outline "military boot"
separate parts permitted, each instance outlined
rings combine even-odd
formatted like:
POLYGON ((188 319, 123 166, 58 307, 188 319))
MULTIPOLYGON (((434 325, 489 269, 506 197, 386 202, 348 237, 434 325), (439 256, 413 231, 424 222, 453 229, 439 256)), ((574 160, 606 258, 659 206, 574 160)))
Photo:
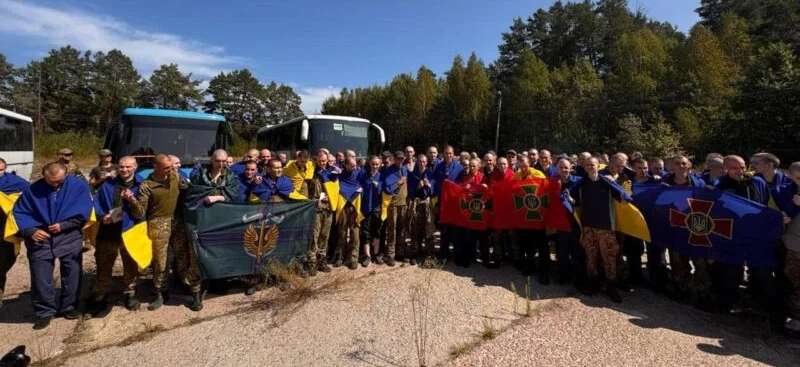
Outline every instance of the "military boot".
POLYGON ((320 258, 319 258, 317 262, 317 270, 321 272, 328 273, 332 271, 332 268, 327 264, 327 260, 324 256, 320 258))
POLYGON ((126 309, 127 309, 131 311, 135 311, 139 309, 140 307, 140 303, 138 299, 136 298, 135 294, 127 294, 126 296, 125 305, 126 309))
POLYGON ((165 303, 167 298, 168 298, 167 293, 168 292, 158 292, 156 297, 155 300, 148 305, 148 310, 153 311, 158 309, 165 303))
POLYGON ((192 295, 192 302, 191 302, 186 306, 191 310, 197 312, 203 309, 203 304, 204 292, 200 291, 201 292, 193 292, 192 295))

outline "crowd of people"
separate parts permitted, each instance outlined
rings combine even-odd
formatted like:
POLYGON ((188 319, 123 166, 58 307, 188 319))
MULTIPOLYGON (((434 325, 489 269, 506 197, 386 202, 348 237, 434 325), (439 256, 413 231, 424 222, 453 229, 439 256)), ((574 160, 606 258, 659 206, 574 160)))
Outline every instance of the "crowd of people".
MULTIPOLYGON (((169 296, 168 275, 185 284, 192 299, 185 305, 196 312, 203 308, 203 283, 192 244, 188 240, 182 215, 185 204, 210 205, 219 202, 263 203, 292 200, 315 200, 316 210, 311 240, 299 271, 301 276, 314 276, 335 267, 395 266, 398 262, 429 267, 445 265, 451 258, 456 266, 468 267, 477 262, 490 269, 510 264, 526 275, 534 275, 541 284, 572 284, 586 296, 602 292, 613 302, 621 302, 623 295, 643 286, 711 312, 738 313, 748 307, 747 298, 768 314, 773 326, 799 331, 800 302, 800 162, 792 163, 785 172, 775 154, 757 153, 747 162, 738 155, 709 154, 698 171, 686 155, 646 159, 639 153, 556 155, 547 150, 488 152, 480 158, 477 153, 455 151, 453 146, 431 147, 419 155, 411 145, 403 150, 360 159, 354 151, 332 152, 325 149, 274 155, 269 149, 251 149, 237 162, 225 150, 214 150, 207 165, 183 162, 194 169, 185 175, 179 157, 160 154, 152 158, 153 172, 144 180, 137 178, 137 160, 129 155, 112 162, 111 151, 100 150, 99 162, 86 179, 73 162, 70 149, 61 149, 59 160, 43 166, 42 179, 28 186, 27 182, 5 171, 5 162, 0 159, 0 189, 4 194, 23 193, 12 213, 41 217, 40 212, 65 204, 81 208, 74 200, 88 200, 95 209, 99 225, 94 233, 83 229, 89 218, 78 214, 18 230, 26 245, 31 269, 31 289, 37 329, 46 328, 53 317, 80 318, 78 293, 82 275, 82 255, 88 242, 95 246, 96 282, 85 309, 94 316, 108 313, 113 266, 118 256, 122 256, 124 306, 133 311, 140 307, 136 289, 140 269, 122 244, 122 215, 146 220, 153 249, 152 275, 155 294, 147 309, 158 310, 169 296), (622 200, 640 183, 724 190, 783 212, 786 228, 781 243, 775 246, 780 260, 775 268, 723 263, 703 258, 695 258, 616 232, 611 201, 622 200), (569 231, 539 230, 473 230, 440 223, 438 205, 446 179, 473 191, 510 180, 523 180, 534 177, 545 178, 561 186, 561 206, 580 207, 569 231), (82 184, 92 193, 91 197, 68 199, 58 193, 82 184), (52 276, 55 258, 61 266, 61 299, 56 303, 52 276), (343 192, 328 192, 328 182, 339 182, 343 192), (332 199, 343 196, 342 210, 333 207, 332 199), (33 205, 25 205, 27 194, 33 205)), ((13 244, 0 245, 0 293, 5 286, 5 275, 17 259, 13 244)), ((247 277, 247 295, 255 293, 264 282, 262 274, 247 277)))

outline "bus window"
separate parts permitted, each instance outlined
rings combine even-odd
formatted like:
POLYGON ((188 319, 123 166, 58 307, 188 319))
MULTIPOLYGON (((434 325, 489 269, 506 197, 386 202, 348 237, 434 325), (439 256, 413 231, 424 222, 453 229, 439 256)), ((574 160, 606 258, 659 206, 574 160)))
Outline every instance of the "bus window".
POLYGON ((369 126, 367 123, 341 120, 322 120, 316 119, 311 121, 311 126, 309 140, 309 144, 313 149, 326 148, 333 152, 344 151, 348 149, 354 150, 357 156, 362 157, 367 156, 368 150, 368 130, 369 126))
POLYGON ((0 116, 0 151, 29 151, 33 150, 32 124, 25 121, 18 120, 4 116, 0 116))

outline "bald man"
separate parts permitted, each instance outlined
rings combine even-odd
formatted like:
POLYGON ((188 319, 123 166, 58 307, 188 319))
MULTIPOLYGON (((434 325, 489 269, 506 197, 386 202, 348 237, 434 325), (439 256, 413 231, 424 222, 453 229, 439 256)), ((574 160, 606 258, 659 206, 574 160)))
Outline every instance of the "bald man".
MULTIPOLYGON (((770 194, 767 183, 760 177, 746 174, 746 164, 743 158, 737 155, 728 155, 722 160, 727 174, 719 178, 716 184, 717 189, 769 206, 770 194)), ((744 264, 723 263, 718 261, 714 263, 716 271, 720 304, 723 310, 730 311, 737 309, 739 284, 744 272, 744 264)), ((780 303, 777 299, 775 285, 771 268, 755 266, 748 264, 748 269, 751 277, 750 286, 760 288, 758 300, 770 311, 770 318, 773 323, 783 322, 780 316, 780 303)), ((769 243, 753 244, 763 246, 775 246, 776 244, 769 243)))
POLYGON ((121 195, 123 199, 128 200, 131 204, 131 213, 136 217, 147 221, 148 236, 152 242, 152 261, 153 281, 156 294, 156 299, 148 305, 148 310, 155 310, 161 307, 168 297, 166 280, 168 275, 166 271, 169 240, 172 232, 173 218, 178 202, 180 190, 186 188, 186 184, 181 181, 174 169, 171 159, 166 154, 158 154, 154 159, 154 170, 148 178, 140 184, 138 196, 134 194, 132 190, 124 190, 121 195), (135 196, 136 200, 131 201, 135 196))
POLYGON ((119 159, 117 166, 117 176, 108 178, 100 184, 95 195, 96 211, 100 224, 98 232, 95 254, 96 268, 96 282, 92 300, 89 306, 89 312, 95 316, 105 316, 110 310, 107 294, 111 287, 113 268, 117 258, 121 253, 123 268, 123 287, 125 298, 125 307, 131 310, 139 309, 139 302, 135 296, 135 283, 138 272, 138 266, 122 244, 122 211, 130 211, 130 206, 124 204, 122 193, 126 190, 131 190, 135 195, 139 190, 139 181, 135 176, 137 165, 136 159, 131 156, 125 156, 119 159))

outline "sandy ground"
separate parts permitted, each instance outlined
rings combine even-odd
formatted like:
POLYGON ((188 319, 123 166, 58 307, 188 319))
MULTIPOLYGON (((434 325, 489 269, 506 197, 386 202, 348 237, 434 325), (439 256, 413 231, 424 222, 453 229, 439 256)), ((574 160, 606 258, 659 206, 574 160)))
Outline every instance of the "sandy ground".
MULTIPOLYGON (((119 306, 106 318, 71 321, 56 319, 46 331, 31 330, 32 314, 27 293, 27 260, 21 255, 10 276, 8 303, 0 312, 0 350, 7 350, 18 344, 26 344, 35 361, 45 360, 46 365, 88 366, 113 366, 135 363, 142 366, 239 366, 260 365, 295 366, 419 366, 414 331, 427 331, 427 365, 476 366, 565 365, 759 365, 800 366, 800 345, 776 336, 769 339, 762 324, 751 320, 707 314, 643 290, 625 297, 625 303, 615 306, 602 297, 578 297, 570 287, 532 285, 530 312, 524 299, 512 291, 511 283, 523 298, 526 280, 510 267, 490 271, 478 265, 466 269, 447 267, 440 270, 400 267, 372 266, 353 271, 341 268, 328 275, 315 277, 301 296, 290 298, 298 293, 270 288, 250 298, 238 293, 207 298, 205 310, 195 314, 180 304, 186 299, 178 297, 160 310, 130 312, 119 306), (416 327, 412 300, 413 289, 422 289, 416 301, 429 302, 426 327, 416 327)), ((91 284, 92 256, 85 256, 88 278, 91 284)))

